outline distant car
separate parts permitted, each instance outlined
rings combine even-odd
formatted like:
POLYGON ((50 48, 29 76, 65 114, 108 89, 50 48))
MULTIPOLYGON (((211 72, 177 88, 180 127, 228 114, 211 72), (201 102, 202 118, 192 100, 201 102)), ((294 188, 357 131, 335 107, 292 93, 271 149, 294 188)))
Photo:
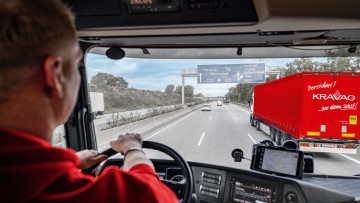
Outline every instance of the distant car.
POLYGON ((211 111, 211 105, 207 104, 205 104, 204 106, 203 104, 201 111, 211 111))
POLYGON ((222 101, 220 100, 217 101, 217 106, 222 106, 222 101))
POLYGON ((229 99, 225 99, 224 104, 229 104, 229 99))

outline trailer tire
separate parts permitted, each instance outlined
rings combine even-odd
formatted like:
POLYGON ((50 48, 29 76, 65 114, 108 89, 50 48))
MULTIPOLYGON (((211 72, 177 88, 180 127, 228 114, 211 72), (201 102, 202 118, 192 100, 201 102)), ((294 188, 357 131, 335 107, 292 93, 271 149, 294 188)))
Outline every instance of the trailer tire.
POLYGON ((282 133, 282 135, 280 141, 280 146, 284 146, 283 145, 289 138, 289 137, 286 133, 282 133))
POLYGON ((250 116, 250 122, 251 126, 255 126, 255 120, 253 116, 250 116))
POLYGON ((282 137, 282 132, 278 130, 276 130, 275 137, 275 143, 279 146, 281 146, 281 142, 280 144, 282 137))
POLYGON ((275 129, 271 127, 270 130, 270 138, 272 141, 276 141, 275 140, 276 129, 275 129))
POLYGON ((259 131, 261 131, 260 126, 260 121, 258 120, 256 120, 256 129, 259 131))

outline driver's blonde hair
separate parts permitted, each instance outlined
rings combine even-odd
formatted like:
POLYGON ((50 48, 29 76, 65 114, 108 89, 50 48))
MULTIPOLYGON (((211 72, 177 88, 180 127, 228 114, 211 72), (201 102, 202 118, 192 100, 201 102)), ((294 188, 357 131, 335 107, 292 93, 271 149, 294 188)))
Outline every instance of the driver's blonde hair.
POLYGON ((1 0, 0 3, 0 103, 3 98, 1 93, 8 91, 18 83, 22 81, 29 72, 32 72, 37 63, 41 63, 45 57, 62 48, 63 44, 68 40, 76 40, 76 30, 74 20, 74 16, 70 9, 59 0, 1 0))

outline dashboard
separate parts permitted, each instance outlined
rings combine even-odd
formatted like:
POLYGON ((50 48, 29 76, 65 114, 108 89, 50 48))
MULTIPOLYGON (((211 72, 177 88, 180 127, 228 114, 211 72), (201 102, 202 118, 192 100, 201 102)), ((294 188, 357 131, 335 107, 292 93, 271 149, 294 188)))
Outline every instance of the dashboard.
MULTIPOLYGON (((283 177, 250 170, 246 170, 219 166, 194 162, 188 162, 191 168, 194 179, 194 193, 196 197, 196 203, 274 203, 278 202, 291 203, 301 203, 306 202, 310 203, 351 202, 360 202, 360 177, 356 176, 349 177, 337 176, 331 176, 308 174, 304 174, 302 179, 283 177)), ((181 181, 183 177, 181 171, 173 161, 167 160, 152 160, 159 178, 168 180, 181 181)), ((123 159, 112 159, 107 161, 104 165, 114 165, 121 166, 123 159)))

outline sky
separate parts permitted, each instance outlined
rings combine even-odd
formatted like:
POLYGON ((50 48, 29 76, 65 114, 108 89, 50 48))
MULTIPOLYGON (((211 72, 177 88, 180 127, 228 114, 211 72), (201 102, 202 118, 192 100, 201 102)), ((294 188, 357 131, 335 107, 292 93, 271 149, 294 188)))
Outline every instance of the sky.
MULTIPOLYGON (((88 53, 85 58, 85 61, 87 69, 88 80, 99 72, 108 73, 118 77, 123 77, 129 84, 128 86, 138 89, 160 91, 164 92, 166 86, 172 84, 176 86, 181 85, 182 82, 181 75, 183 69, 195 69, 199 65, 228 64, 264 63, 267 69, 278 66, 285 67, 287 63, 292 62, 294 58, 272 59, 148 59, 128 58, 124 58, 120 60, 112 60, 103 55, 92 54, 88 53)), ((195 94, 200 93, 207 97, 212 97, 223 96, 227 93, 229 88, 236 86, 236 83, 218 84, 197 84, 197 77, 185 77, 185 85, 193 85, 195 94)))

